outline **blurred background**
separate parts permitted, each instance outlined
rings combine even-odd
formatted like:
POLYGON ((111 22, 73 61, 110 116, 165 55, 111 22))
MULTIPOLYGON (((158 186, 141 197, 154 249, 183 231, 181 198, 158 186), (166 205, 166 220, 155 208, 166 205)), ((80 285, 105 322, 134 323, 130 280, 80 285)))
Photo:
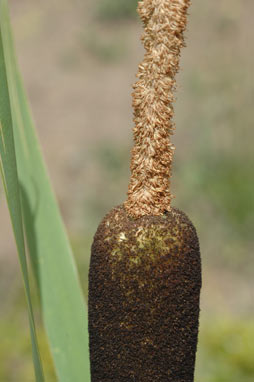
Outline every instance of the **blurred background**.
MULTIPOLYGON (((193 221, 199 234, 203 266, 203 285, 201 303, 200 332, 195 382, 249 382, 254 380, 254 289, 253 266, 254 234, 253 145, 254 53, 253 0, 222 0, 218 2, 193 0, 186 39, 187 45, 182 54, 175 108, 176 131, 173 139, 176 147, 172 185, 175 197, 174 205, 185 211, 193 221)), ((104 215, 114 206, 125 200, 129 176, 129 153, 132 146, 132 121, 131 94, 137 68, 143 57, 143 48, 139 39, 142 27, 136 13, 137 0, 12 0, 10 6, 18 57, 47 165, 78 264, 84 291, 87 295, 87 275, 91 243, 97 226, 104 215)), ((2 187, 0 195, 0 382, 29 382, 34 380, 27 315, 20 270, 2 187)), ((56 381, 45 335, 41 322, 37 302, 36 314, 39 338, 49 382, 56 381)), ((37 301, 36 291, 33 287, 35 301, 37 301)))

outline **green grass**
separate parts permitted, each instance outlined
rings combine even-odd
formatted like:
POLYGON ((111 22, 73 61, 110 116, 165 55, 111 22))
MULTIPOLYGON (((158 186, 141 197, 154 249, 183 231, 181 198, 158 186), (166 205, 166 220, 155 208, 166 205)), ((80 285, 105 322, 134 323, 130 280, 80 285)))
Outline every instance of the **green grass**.
MULTIPOLYGON (((21 284, 15 288, 15 295, 12 299, 12 305, 8 304, 8 308, 1 312, 0 327, 1 338, 0 349, 0 357, 1 361, 0 368, 0 381, 9 382, 14 382, 18 381, 25 382, 34 382, 34 376, 33 365, 31 361, 31 353, 30 340, 27 334, 26 311, 26 304, 21 284)), ((50 382, 57 382, 52 359, 49 349, 48 342, 41 320, 38 320, 39 310, 38 300, 35 295, 35 286, 32 282, 32 295, 33 299, 35 316, 37 317, 37 336, 44 368, 45 381, 50 382)))
POLYGON ((196 382, 249 382, 253 381, 254 371, 254 321, 251 319, 235 319, 228 317, 215 317, 214 320, 210 319, 201 324, 199 347, 197 362, 196 377, 196 382))

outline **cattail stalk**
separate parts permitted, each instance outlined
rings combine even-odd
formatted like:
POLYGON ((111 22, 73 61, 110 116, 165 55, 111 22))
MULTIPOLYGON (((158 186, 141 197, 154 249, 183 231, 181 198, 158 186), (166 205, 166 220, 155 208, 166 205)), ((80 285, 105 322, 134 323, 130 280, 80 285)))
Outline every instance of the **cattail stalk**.
POLYGON ((146 51, 144 59, 138 70, 138 80, 134 86, 133 100, 134 114, 134 147, 132 152, 131 173, 127 202, 110 211, 99 225, 93 241, 89 277, 89 321, 91 378, 92 382, 193 382, 198 331, 199 309, 199 300, 201 284, 201 271, 199 243, 195 228, 183 212, 170 206, 171 199, 170 186, 171 165, 174 148, 170 140, 173 129, 173 92, 175 88, 175 76, 179 68, 180 49, 184 44, 183 35, 186 25, 189 0, 139 0, 138 10, 144 25, 145 31, 142 38, 146 51))

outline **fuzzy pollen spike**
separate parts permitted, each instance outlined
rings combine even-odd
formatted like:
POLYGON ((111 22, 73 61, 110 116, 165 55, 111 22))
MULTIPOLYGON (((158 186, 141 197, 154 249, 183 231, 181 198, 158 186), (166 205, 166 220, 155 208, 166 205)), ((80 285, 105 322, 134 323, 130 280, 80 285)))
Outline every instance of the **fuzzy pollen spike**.
POLYGON ((186 26, 189 0, 144 0, 138 2, 138 11, 144 24, 144 33, 142 40, 146 51, 144 60, 139 67, 133 95, 134 121, 134 146, 132 151, 131 176, 127 199, 125 203, 111 210, 100 223, 93 241, 89 273, 89 335, 91 374, 91 382, 193 382, 199 323, 199 304, 201 284, 201 266, 199 242, 195 228, 186 214, 170 205, 173 197, 170 191, 170 182, 172 159, 175 148, 170 139, 174 126, 172 120, 175 83, 175 76, 179 68, 180 49, 184 46, 183 33, 186 26))
POLYGON ((148 215, 160 215, 170 210, 171 201, 173 197, 170 191, 170 182, 172 162, 174 151, 170 138, 174 131, 173 114, 174 91, 176 86, 175 77, 179 69, 180 52, 184 44, 184 33, 187 21, 187 11, 190 4, 190 0, 144 0, 138 2, 138 12, 144 24, 144 32, 142 39, 146 53, 143 61, 139 66, 137 76, 138 80, 134 85, 133 99, 134 119, 133 135, 134 139, 134 147, 132 151, 131 176, 128 193, 128 198, 124 205, 130 216, 137 217, 148 215), (140 197, 144 191, 150 195, 145 198, 140 197))

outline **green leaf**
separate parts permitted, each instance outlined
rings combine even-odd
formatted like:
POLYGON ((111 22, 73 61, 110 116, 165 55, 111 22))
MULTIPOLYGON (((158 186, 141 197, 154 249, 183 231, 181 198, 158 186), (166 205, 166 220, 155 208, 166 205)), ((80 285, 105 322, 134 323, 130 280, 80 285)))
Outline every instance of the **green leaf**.
POLYGON ((0 16, 1 20, 0 27, 0 169, 7 200, 9 210, 19 256, 20 263, 23 277, 28 308, 29 321, 32 344, 32 349, 36 380, 39 382, 44 381, 43 372, 41 364, 36 335, 32 306, 27 266, 22 218, 20 198, 20 193, 17 170, 16 158, 13 133, 13 124, 11 114, 10 100, 9 95, 6 72, 6 64, 3 50, 4 40, 2 17, 3 2, 1 0, 0 7, 0 16))
POLYGON ((35 132, 21 78, 18 70, 14 52, 6 0, 1 0, 0 21, 3 37, 3 50, 8 82, 11 104, 11 112, 13 121, 15 145, 17 158, 19 182, 22 192, 22 199, 23 215, 27 244, 39 288, 42 307, 43 316, 58 377, 60 381, 86 382, 90 380, 89 354, 88 347, 88 330, 87 311, 84 301, 73 256, 54 195, 52 191, 48 176, 40 150, 37 137, 35 132))

